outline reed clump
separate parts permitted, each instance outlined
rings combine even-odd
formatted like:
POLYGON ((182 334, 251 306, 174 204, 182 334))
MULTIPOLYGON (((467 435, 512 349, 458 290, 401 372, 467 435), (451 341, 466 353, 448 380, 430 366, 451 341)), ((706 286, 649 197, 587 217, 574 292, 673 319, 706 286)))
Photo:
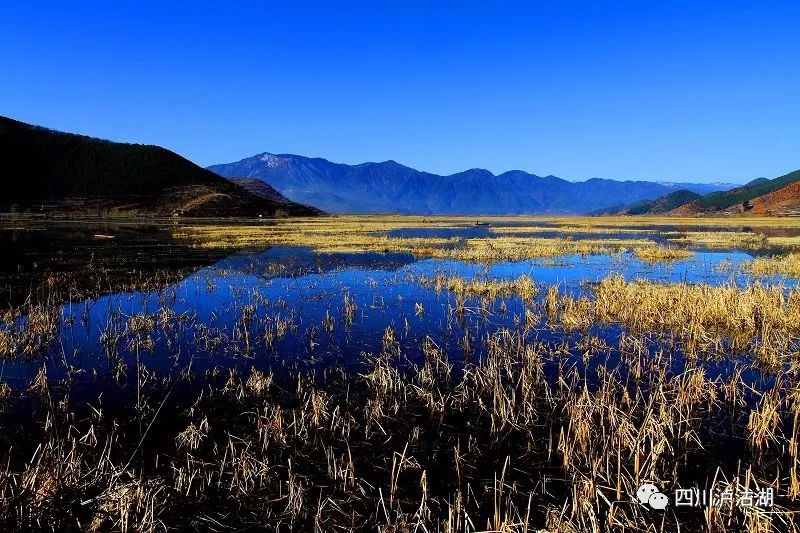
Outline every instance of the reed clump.
POLYGON ((786 255, 766 257, 758 257, 746 265, 747 270, 756 275, 771 275, 775 274, 796 277, 800 277, 800 253, 791 253, 786 255))
POLYGON ((610 254, 638 247, 652 246, 654 242, 644 239, 597 239, 575 240, 567 238, 556 238, 494 237, 469 239, 461 246, 449 248, 436 248, 429 250, 427 254, 434 257, 449 258, 478 263, 493 263, 503 261, 519 261, 524 259, 553 257, 569 255, 577 255, 586 256, 594 254, 610 254))
POLYGON ((501 296, 507 296, 516 295, 527 301, 533 301, 536 297, 539 290, 533 279, 528 276, 522 276, 509 280, 464 278, 459 276, 449 276, 441 273, 434 277, 420 277, 416 280, 424 286, 432 288, 438 292, 449 291, 460 297, 486 297, 493 300, 501 296))
POLYGON ((670 246, 655 246, 651 247, 640 247, 634 249, 634 254, 640 259, 650 263, 665 261, 671 261, 685 259, 695 254, 692 251, 670 246))
POLYGON ((795 289, 788 293, 781 287, 752 284, 742 289, 731 283, 720 286, 683 284, 661 284, 645 281, 627 282, 623 277, 613 276, 603 280, 595 287, 594 313, 591 322, 621 323, 637 332, 670 330, 684 340, 689 351, 702 347, 728 348, 737 351, 752 350, 762 356, 789 356, 797 351, 796 342, 800 333, 800 293, 795 289))
POLYGON ((711 249, 759 249, 764 248, 770 245, 770 238, 765 235, 760 233, 728 231, 688 231, 684 232, 677 232, 668 237, 668 241, 675 244, 699 246, 711 249))
POLYGON ((551 286, 539 304, 551 327, 558 325, 570 330, 586 330, 604 324, 619 324, 636 333, 660 335, 659 339, 664 342, 663 334, 668 334, 682 343, 681 348, 687 355, 702 352, 752 354, 767 362, 775 364, 793 359, 800 354, 800 291, 794 289, 788 290, 779 285, 764 285, 757 283, 742 287, 729 283, 718 286, 686 283, 664 284, 641 280, 629 281, 620 276, 612 275, 591 286, 592 295, 561 294, 557 286, 551 286))
POLYGON ((800 290, 756 283, 741 288, 732 282, 720 285, 678 283, 666 284, 640 280, 628 281, 621 276, 612 275, 591 286, 590 294, 561 293, 558 286, 552 285, 539 299, 540 291, 533 280, 526 276, 508 280, 466 279, 439 274, 435 277, 417 279, 425 286, 452 292, 456 298, 456 309, 462 309, 466 298, 477 295, 487 301, 515 295, 533 304, 526 312, 534 321, 526 320, 529 326, 539 322, 539 316, 545 316, 550 327, 561 326, 568 330, 586 330, 605 324, 619 324, 636 333, 645 334, 667 335, 681 342, 681 347, 687 354, 708 353, 747 353, 773 364, 793 359, 800 354, 800 290))
POLYGON ((59 307, 61 300, 65 297, 63 287, 64 279, 47 285, 39 292, 44 293, 36 296, 31 295, 24 304, 18 307, 5 309, 0 320, 0 358, 11 358, 19 356, 31 357, 42 353, 53 343, 57 341, 61 322, 59 307))

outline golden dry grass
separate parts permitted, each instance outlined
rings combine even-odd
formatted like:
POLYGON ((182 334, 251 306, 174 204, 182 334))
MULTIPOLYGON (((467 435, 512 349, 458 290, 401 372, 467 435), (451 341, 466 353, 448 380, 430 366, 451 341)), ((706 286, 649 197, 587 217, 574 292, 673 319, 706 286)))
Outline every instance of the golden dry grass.
POLYGON ((787 293, 782 286, 754 284, 741 288, 731 283, 721 286, 685 284, 662 284, 645 281, 629 282, 619 276, 610 276, 599 283, 594 289, 595 298, 582 297, 577 299, 567 295, 555 300, 550 297, 551 315, 557 314, 561 323, 573 329, 585 329, 596 323, 619 323, 638 333, 668 331, 683 340, 685 353, 694 354, 699 350, 746 351, 769 363, 777 363, 782 359, 797 357, 797 343, 800 338, 800 289, 795 289, 787 293))
POLYGON ((480 296, 494 299, 500 296, 518 295, 525 300, 533 300, 538 293, 538 288, 532 278, 524 276, 511 280, 479 279, 468 279, 457 276, 448 276, 440 274, 435 277, 421 277, 416 280, 424 286, 433 288, 437 291, 450 291, 461 297, 470 296, 480 296))
POLYGON ((444 258, 450 258, 472 262, 479 262, 516 261, 532 258, 551 257, 570 255, 608 254, 624 251, 633 248, 654 246, 654 242, 644 239, 605 239, 581 240, 542 238, 508 237, 498 237, 496 238, 485 238, 469 239, 461 246, 447 249, 441 248, 433 248, 429 250, 427 255, 444 258))
POLYGON ((607 254, 630 250, 645 261, 668 261, 691 256, 687 246, 717 249, 759 249, 767 247, 800 247, 800 237, 762 235, 757 228, 800 227, 800 222, 794 219, 607 217, 480 217, 481 221, 498 224, 491 226, 491 236, 476 238, 419 237, 415 238, 389 237, 387 232, 405 228, 472 228, 478 217, 441 217, 365 215, 273 220, 258 222, 219 224, 202 223, 176 226, 173 232, 175 238, 190 245, 207 248, 251 248, 274 245, 307 246, 323 252, 349 252, 370 251, 411 253, 423 257, 450 258, 475 262, 493 262, 568 255, 607 254), (572 233, 598 234, 609 233, 639 233, 642 238, 604 238, 572 239, 572 233), (645 236, 660 231, 666 232, 669 241, 679 246, 662 246, 645 236), (519 236, 523 233, 534 233, 553 232, 564 236, 552 238, 519 236), (757 231, 741 231, 744 223, 757 231))
POLYGON ((492 233, 499 236, 509 235, 510 236, 517 235, 521 233, 558 233, 567 235, 572 234, 599 234, 618 233, 645 234, 653 234, 659 231, 654 228, 642 228, 630 227, 622 225, 618 226, 567 225, 557 224, 550 221, 546 223, 542 221, 536 222, 519 222, 514 220, 512 221, 505 221, 503 225, 495 226, 491 228, 492 233))
MULTIPOLYGON (((276 245, 307 246, 322 252, 353 252, 360 251, 405 252, 425 257, 450 258, 474 262, 494 262, 569 255, 607 254, 630 250, 645 250, 658 247, 654 241, 647 239, 602 238, 575 240, 568 236, 560 238, 527 237, 496 235, 480 238, 453 238, 425 237, 415 238, 389 237, 386 232, 396 229, 413 227, 440 228, 465 227, 475 219, 447 218, 354 216, 317 219, 297 219, 245 225, 213 225, 207 224, 177 227, 173 234, 177 239, 195 246, 209 248, 251 248, 276 245)), ((653 250, 640 252, 653 260, 674 258, 674 254, 653 250)), ((526 219, 513 218, 517 221, 526 219)))
POLYGON ((715 232, 711 231, 692 231, 678 234, 672 234, 667 238, 671 242, 684 245, 690 245, 713 249, 729 249, 756 250, 774 248, 778 247, 788 249, 795 249, 800 248, 800 237, 794 236, 773 236, 760 233, 724 231, 715 232))
POLYGON ((800 276, 800 253, 791 253, 783 256, 761 257, 755 259, 747 265, 747 269, 754 274, 759 275, 767 275, 780 274, 792 276, 800 276))
POLYGON ((441 274, 432 278, 419 278, 418 282, 438 290, 447 290, 456 294, 456 310, 462 309, 466 297, 477 296, 490 300, 515 294, 531 304, 529 311, 539 317, 538 307, 551 326, 559 325, 569 330, 587 330, 596 324, 621 324, 629 331, 639 334, 667 335, 680 341, 684 352, 693 355, 702 351, 720 353, 736 352, 751 355, 766 363, 774 365, 800 357, 800 289, 786 290, 783 286, 755 283, 742 288, 730 282, 720 286, 704 284, 672 283, 664 284, 641 280, 628 282, 621 276, 611 275, 592 287, 591 295, 574 296, 560 293, 557 285, 550 286, 542 300, 535 300, 540 291, 533 280, 526 276, 510 280, 467 279, 441 274))
POLYGON ((300 219, 272 224, 250 225, 209 225, 183 226, 172 233, 176 238, 204 248, 251 248, 263 246, 306 246, 322 252, 378 251, 409 252, 423 251, 428 248, 446 246, 455 243, 458 239, 434 238, 391 238, 385 235, 386 231, 402 227, 409 227, 404 224, 394 224, 390 220, 335 218, 333 219, 300 219))
POLYGON ((762 234, 745 232, 719 231, 717 232, 711 231, 691 231, 682 233, 674 233, 668 237, 668 241, 678 244, 700 246, 712 249, 757 249, 765 247, 770 244, 768 237, 762 234))
POLYGON ((652 247, 640 247, 634 249, 634 253, 638 258, 648 262, 672 261, 675 260, 685 259, 693 255, 692 251, 680 248, 669 246, 654 246, 652 247))

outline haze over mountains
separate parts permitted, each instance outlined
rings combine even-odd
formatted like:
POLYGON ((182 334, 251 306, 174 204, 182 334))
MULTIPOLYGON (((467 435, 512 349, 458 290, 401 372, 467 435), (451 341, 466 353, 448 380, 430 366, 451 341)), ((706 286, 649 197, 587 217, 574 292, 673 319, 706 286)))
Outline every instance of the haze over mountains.
POLYGON ((647 200, 684 189, 701 194, 732 188, 731 184, 664 183, 644 181, 620 181, 596 178, 581 182, 572 182, 553 176, 539 176, 519 170, 513 170, 496 175, 485 169, 472 169, 446 176, 416 170, 393 161, 352 165, 331 162, 325 159, 286 154, 262 153, 237 162, 210 166, 209 170, 231 179, 259 179, 269 184, 289 199, 335 213, 481 214, 583 214, 598 210, 647 200))

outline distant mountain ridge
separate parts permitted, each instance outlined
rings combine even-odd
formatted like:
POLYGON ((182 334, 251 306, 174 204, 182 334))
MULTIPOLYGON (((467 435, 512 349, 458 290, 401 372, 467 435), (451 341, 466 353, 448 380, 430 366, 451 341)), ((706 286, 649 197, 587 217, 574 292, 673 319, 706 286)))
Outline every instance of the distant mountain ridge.
POLYGON ((164 148, 151 145, 119 143, 35 126, 0 116, 0 160, 4 166, 0 210, 51 211, 81 214, 140 213, 166 215, 177 213, 198 216, 251 216, 261 214, 314 215, 318 210, 294 203, 278 195, 267 198, 253 194, 243 187, 221 177, 164 148))
POLYGON ((725 191, 712 192, 703 196, 687 190, 669 193, 653 200, 636 203, 598 211, 592 214, 622 214, 637 215, 660 214, 683 215, 750 215, 767 216, 800 215, 800 170, 773 179, 757 178, 741 186, 725 191))
POLYGON ((227 178, 257 178, 270 184, 288 199, 317 206, 326 211, 338 213, 481 214, 583 214, 611 206, 638 202, 683 189, 704 193, 727 188, 725 184, 668 184, 644 181, 619 181, 595 178, 581 182, 572 182, 551 175, 542 177, 519 170, 513 170, 496 175, 485 169, 472 169, 446 176, 416 170, 393 161, 352 165, 331 162, 325 159, 265 152, 233 163, 214 165, 207 169, 227 178))
MULTIPOLYGON (((752 202, 758 198, 775 193, 800 181, 800 170, 772 179, 761 178, 754 180, 743 186, 726 191, 721 191, 708 194, 695 202, 698 211, 715 211, 732 209, 737 210, 741 207, 741 211, 748 211, 752 202)), ((796 207, 800 207, 800 198, 797 198, 796 207)))

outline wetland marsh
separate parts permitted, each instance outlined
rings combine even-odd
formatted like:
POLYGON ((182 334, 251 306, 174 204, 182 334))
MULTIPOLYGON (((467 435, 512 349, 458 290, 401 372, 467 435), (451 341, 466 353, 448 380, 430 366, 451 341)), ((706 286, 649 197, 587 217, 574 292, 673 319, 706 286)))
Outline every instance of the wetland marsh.
POLYGON ((341 216, 310 219, 255 220, 73 221, 8 217, 0 221, 2 310, 0 331, 0 523, 9 528, 148 531, 186 530, 526 532, 641 531, 795 531, 800 502, 800 286, 800 218, 585 218, 341 216), (732 495, 717 505, 677 506, 671 496, 686 489, 732 495), (636 500, 638 487, 654 483, 671 500, 666 509, 654 509, 636 500), (742 496, 768 490, 774 500, 742 502, 742 496))

